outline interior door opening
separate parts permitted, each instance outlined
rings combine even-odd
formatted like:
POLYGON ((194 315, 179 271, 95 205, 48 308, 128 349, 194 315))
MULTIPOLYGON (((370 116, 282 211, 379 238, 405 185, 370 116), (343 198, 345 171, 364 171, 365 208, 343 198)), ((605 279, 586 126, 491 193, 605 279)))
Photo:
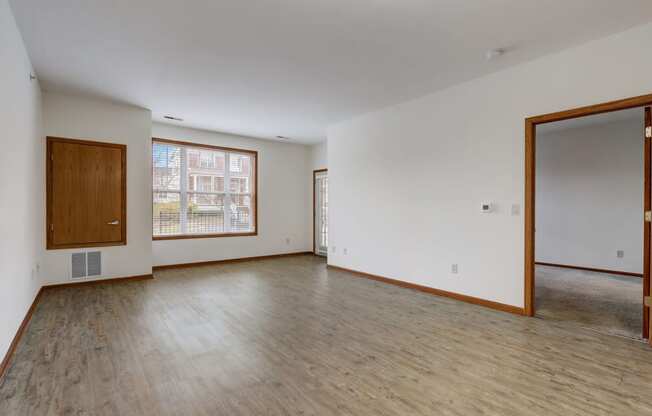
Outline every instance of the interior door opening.
POLYGON ((628 326, 635 338, 650 338, 650 308, 646 306, 650 296, 650 251, 651 187, 652 95, 648 95, 534 117, 526 119, 525 226, 525 312, 530 316, 550 314, 550 305, 563 305, 560 316, 578 321, 584 327, 616 335, 626 335, 617 332, 628 326), (636 118, 627 149, 619 149, 618 136, 611 143, 612 148, 597 149, 590 141, 606 134, 609 129, 606 124, 590 127, 597 120, 621 124, 636 118), (568 140, 559 142, 564 148, 551 150, 551 143, 544 143, 554 125, 564 121, 576 129, 567 139, 586 127, 585 143, 572 143, 568 140), (606 331, 595 324, 603 325, 601 313, 610 320, 616 331, 606 331), (560 200, 541 202, 557 190, 565 191, 565 197, 560 200), (584 224, 584 244, 573 241, 580 226, 584 224), (575 178, 563 178, 569 168, 578 172, 575 178), (588 189, 593 175, 603 175, 594 182, 595 189, 588 189), (603 187, 608 195, 601 200, 598 192, 603 187), (585 310, 572 310, 569 306, 582 306, 585 310), (547 164, 547 173, 543 172, 540 163, 547 164), (629 163, 623 159, 625 152, 629 152, 629 163), (625 238, 630 241, 629 249, 620 247, 626 245, 625 238), (624 178, 625 170, 630 170, 628 178, 624 178), (577 206, 567 205, 568 200, 577 206), (548 178, 538 176, 546 174, 548 178))
POLYGON ((643 324, 642 298, 643 288, 643 232, 641 218, 644 207, 643 155, 644 147, 641 131, 644 113, 641 108, 631 109, 545 124, 537 127, 536 162, 536 254, 535 282, 536 286, 535 313, 537 317, 549 320, 573 322, 600 333, 641 340, 643 324))

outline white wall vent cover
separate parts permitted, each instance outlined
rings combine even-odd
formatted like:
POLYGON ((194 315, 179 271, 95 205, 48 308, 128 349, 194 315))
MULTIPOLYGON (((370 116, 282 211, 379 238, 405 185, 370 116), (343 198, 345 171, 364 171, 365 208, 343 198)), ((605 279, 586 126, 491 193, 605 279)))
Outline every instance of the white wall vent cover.
POLYGON ((71 279, 77 279, 81 278, 86 277, 87 273, 86 264, 86 255, 85 251, 80 253, 73 253, 71 257, 71 279))
POLYGON ((88 252, 73 253, 71 257, 71 279, 77 279, 84 278, 88 276, 100 276, 102 273, 102 267, 101 254, 100 250, 95 252, 88 252))
POLYGON ((102 273, 101 254, 100 250, 95 252, 87 252, 87 276, 100 276, 102 273))

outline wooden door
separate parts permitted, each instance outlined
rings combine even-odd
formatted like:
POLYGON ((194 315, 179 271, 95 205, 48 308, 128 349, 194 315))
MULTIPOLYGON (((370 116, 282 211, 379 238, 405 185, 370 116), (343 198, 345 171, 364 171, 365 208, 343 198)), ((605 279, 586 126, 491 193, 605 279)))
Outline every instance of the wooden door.
POLYGON ((651 241, 651 229, 652 225, 650 216, 652 212, 652 114, 652 109, 646 106, 645 110, 644 157, 644 207, 645 211, 644 232, 644 257, 643 280, 643 295, 644 299, 643 312, 643 337, 649 339, 652 346, 652 338, 649 336, 652 331, 652 321, 650 318, 650 308, 647 304, 651 295, 650 280, 651 266, 650 262, 652 246, 651 241))
POLYGON ((65 139, 48 138, 48 249, 116 245, 126 244, 126 146, 104 143, 65 139))

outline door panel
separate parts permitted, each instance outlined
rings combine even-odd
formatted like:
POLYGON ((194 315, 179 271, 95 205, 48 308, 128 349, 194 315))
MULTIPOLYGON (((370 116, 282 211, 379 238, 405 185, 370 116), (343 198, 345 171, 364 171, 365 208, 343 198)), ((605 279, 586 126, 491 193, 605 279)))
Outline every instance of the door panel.
POLYGON ((48 196, 49 248, 89 247, 95 245, 112 245, 124 243, 125 237, 125 147, 118 145, 96 144, 92 142, 61 141, 53 140, 49 143, 48 196))

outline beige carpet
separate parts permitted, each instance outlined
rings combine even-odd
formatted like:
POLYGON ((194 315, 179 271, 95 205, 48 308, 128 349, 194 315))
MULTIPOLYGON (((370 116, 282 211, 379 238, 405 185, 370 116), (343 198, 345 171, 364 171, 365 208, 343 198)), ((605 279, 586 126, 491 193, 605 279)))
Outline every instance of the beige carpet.
POLYGON ((574 321, 587 328, 602 333, 637 339, 641 339, 642 331, 642 278, 624 276, 545 266, 536 266, 536 315, 542 318, 563 321, 574 321))

